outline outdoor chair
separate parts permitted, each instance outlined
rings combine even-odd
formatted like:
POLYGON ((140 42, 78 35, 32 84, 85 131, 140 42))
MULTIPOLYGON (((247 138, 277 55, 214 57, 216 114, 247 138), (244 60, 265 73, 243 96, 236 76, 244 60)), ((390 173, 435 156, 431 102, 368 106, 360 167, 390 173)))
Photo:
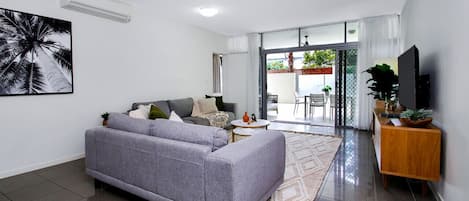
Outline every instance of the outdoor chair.
POLYGON ((323 107, 323 119, 325 119, 325 114, 326 116, 325 109, 326 109, 325 107, 326 105, 325 98, 324 94, 310 94, 310 99, 309 103, 310 109, 310 116, 314 117, 315 108, 318 107, 323 107))
POLYGON ((305 96, 301 96, 297 93, 299 92, 295 92, 295 102, 294 111, 294 115, 296 114, 300 105, 301 104, 305 104, 304 97, 305 96))

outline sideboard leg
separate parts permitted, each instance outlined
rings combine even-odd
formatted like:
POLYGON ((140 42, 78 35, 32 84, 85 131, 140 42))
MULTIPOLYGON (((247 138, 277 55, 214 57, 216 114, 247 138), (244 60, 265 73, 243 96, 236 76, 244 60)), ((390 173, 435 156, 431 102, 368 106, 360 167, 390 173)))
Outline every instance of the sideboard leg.
POLYGON ((381 174, 383 185, 384 189, 387 190, 388 186, 388 176, 384 174, 381 174))
POLYGON ((426 196, 428 192, 428 188, 427 183, 426 181, 422 181, 421 185, 422 183, 421 189, 422 187, 421 191, 422 189, 422 196, 426 196))

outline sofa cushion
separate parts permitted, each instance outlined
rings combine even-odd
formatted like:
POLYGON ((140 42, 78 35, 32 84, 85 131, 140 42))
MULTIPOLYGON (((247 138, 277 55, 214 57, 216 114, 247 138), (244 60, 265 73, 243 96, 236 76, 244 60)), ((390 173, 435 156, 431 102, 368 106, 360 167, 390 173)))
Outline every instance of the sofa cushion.
POLYGON ((204 145, 211 147, 213 151, 217 150, 222 147, 228 144, 228 135, 226 131, 222 129, 218 128, 198 125, 183 123, 160 119, 156 119, 154 123, 150 130, 150 135, 153 136, 168 139, 186 142, 197 144, 204 145))
POLYGON ((186 121, 190 123, 199 125, 210 126, 210 123, 208 119, 197 117, 186 117, 182 119, 184 120, 182 121, 186 122, 186 121))
POLYGON ((138 106, 141 105, 147 105, 152 104, 159 107, 167 116, 169 116, 171 111, 169 106, 168 101, 153 101, 149 102, 137 102, 132 104, 132 110, 134 110, 138 109, 138 106))
POLYGON ((154 122, 154 121, 150 120, 140 119, 136 119, 128 116, 128 115, 117 113, 110 113, 107 127, 110 128, 129 132, 142 134, 147 135, 151 134, 150 133, 150 129, 154 122))
POLYGON ((171 111, 175 111, 181 118, 191 116, 194 102, 192 98, 184 98, 186 99, 182 99, 170 100, 168 101, 170 108, 171 111))

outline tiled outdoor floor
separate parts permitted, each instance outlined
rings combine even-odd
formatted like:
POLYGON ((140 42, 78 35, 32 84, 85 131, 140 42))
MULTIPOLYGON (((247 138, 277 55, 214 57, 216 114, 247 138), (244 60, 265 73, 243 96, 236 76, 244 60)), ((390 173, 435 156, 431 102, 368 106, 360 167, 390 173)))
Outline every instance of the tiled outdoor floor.
MULTIPOLYGON (((344 136, 344 142, 339 151, 318 194, 317 201, 424 201, 435 200, 430 191, 424 198, 420 193, 420 184, 416 181, 395 177, 391 177, 389 189, 384 190, 377 170, 373 147, 368 133, 327 127, 317 127, 289 124, 273 123, 268 129, 283 130, 291 130, 299 132, 306 132, 331 135, 335 134, 344 136)), ((83 159, 0 180, 0 201, 104 201, 143 200, 130 194, 109 186, 99 189, 95 189, 93 179, 86 175, 84 170, 85 166, 83 159)))

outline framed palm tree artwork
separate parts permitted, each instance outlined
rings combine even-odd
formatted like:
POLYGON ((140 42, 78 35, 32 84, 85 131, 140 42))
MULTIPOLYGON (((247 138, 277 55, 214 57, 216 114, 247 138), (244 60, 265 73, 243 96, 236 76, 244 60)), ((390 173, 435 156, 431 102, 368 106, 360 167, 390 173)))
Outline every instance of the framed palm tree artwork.
POLYGON ((73 93, 72 40, 72 35, 71 22, 58 19, 56 19, 0 8, 0 96, 25 95, 58 94, 62 94, 73 93))

